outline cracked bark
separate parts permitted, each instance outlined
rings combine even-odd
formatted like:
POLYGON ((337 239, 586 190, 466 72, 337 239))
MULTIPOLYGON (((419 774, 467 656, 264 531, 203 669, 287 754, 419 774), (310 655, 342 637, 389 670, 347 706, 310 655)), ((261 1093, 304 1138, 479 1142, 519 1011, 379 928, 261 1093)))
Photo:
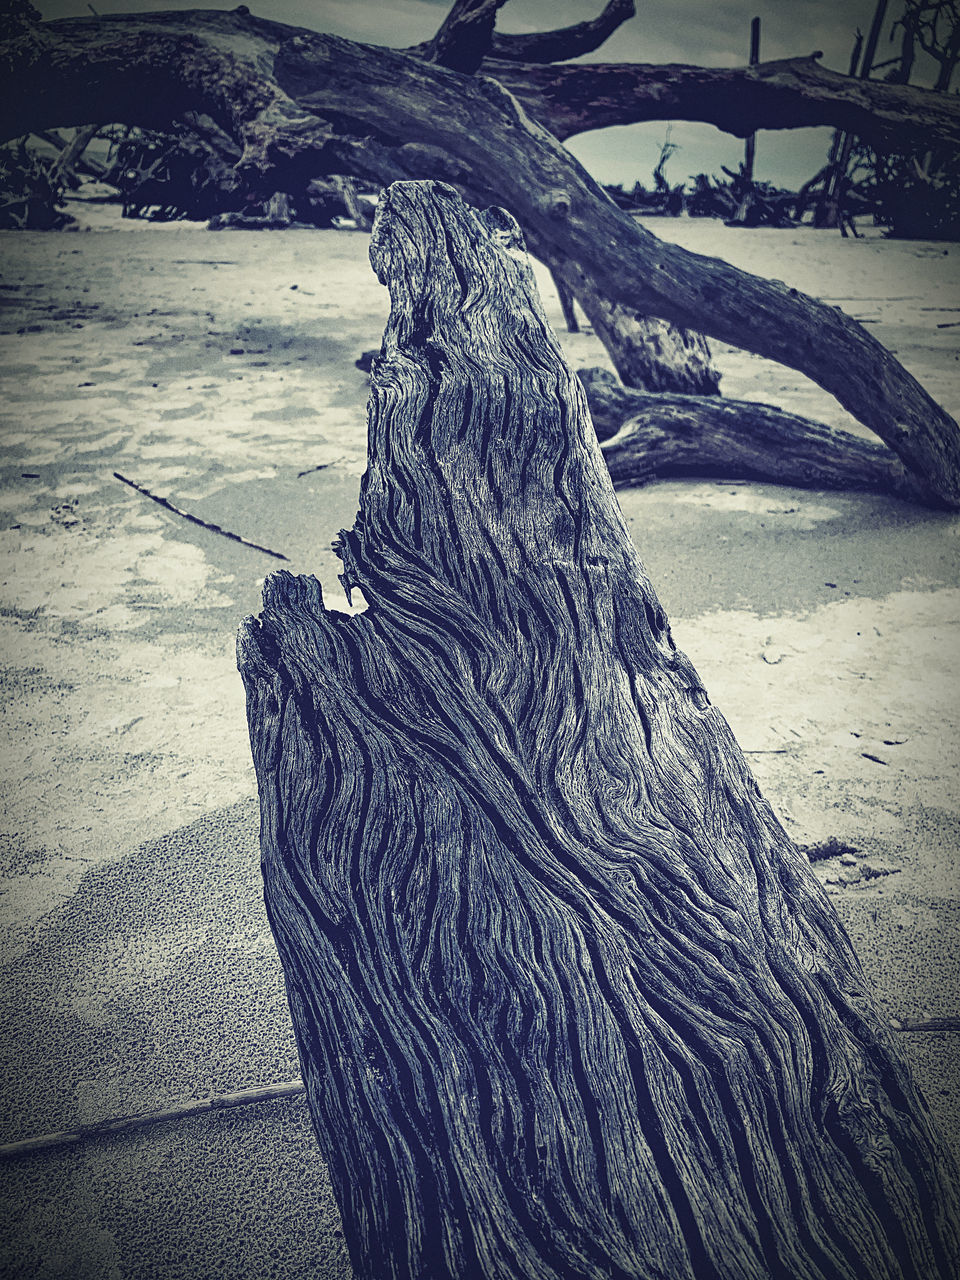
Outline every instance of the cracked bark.
POLYGON ((356 524, 340 541, 346 588, 361 588, 370 606, 360 617, 326 611, 316 580, 276 573, 265 582, 263 614, 243 625, 238 644, 261 800, 264 894, 284 968, 311 1111, 342 1211, 352 1262, 364 1279, 708 1280, 952 1278, 960 1261, 954 1176, 830 903, 760 794, 737 745, 672 634, 621 518, 577 383, 545 322, 515 222, 500 209, 477 214, 440 183, 395 184, 378 211, 370 258, 391 293, 391 317, 373 373, 368 462, 356 524))

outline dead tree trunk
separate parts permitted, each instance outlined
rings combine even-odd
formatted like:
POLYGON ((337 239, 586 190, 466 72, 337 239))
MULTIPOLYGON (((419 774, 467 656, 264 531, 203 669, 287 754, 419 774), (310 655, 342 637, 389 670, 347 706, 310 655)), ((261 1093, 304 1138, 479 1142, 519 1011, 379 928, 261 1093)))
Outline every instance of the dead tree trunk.
POLYGON ((393 304, 373 378, 368 464, 356 526, 342 535, 343 582, 370 602, 362 617, 325 611, 317 581, 278 573, 266 580, 262 617, 245 621, 238 643, 261 798, 265 897, 282 960, 314 1123, 338 1194, 352 1259, 361 1277, 493 1280, 770 1280, 952 1279, 960 1262, 956 1194, 948 1164, 830 903, 759 793, 737 745, 671 633, 621 518, 578 386, 544 320, 515 222, 501 210, 470 211, 449 187, 430 183, 394 185, 379 209, 370 256, 393 304))
POLYGON ((718 395, 721 375, 712 362, 709 344, 701 333, 679 327, 612 301, 595 287, 587 274, 573 263, 567 262, 553 269, 555 274, 573 293, 610 356, 619 377, 626 386, 648 392, 663 392, 700 396, 718 395))
POLYGON ((367 231, 371 230, 372 222, 371 212, 361 203, 353 178, 338 175, 334 179, 335 185, 349 216, 354 220, 358 229, 367 231))
POLYGON ((564 281, 560 278, 555 270, 551 269, 551 277, 557 293, 567 332, 572 334, 580 332, 575 307, 575 296, 564 281))

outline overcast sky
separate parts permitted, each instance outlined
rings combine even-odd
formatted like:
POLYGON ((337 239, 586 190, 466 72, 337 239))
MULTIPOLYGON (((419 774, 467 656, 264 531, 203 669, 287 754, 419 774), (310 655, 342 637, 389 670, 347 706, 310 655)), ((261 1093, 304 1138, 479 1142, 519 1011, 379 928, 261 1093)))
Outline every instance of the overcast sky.
MULTIPOLYGON (((856 30, 868 31, 877 0, 637 0, 638 14, 587 60, 694 63, 708 66, 743 65, 747 60, 750 20, 755 15, 761 18, 761 57, 765 60, 824 51, 824 65, 846 72, 856 30)), ((415 43, 432 35, 450 4, 447 0, 248 0, 249 6, 258 15, 367 42, 399 46, 415 43)), ((569 148, 600 181, 648 182, 669 126, 659 123, 598 131, 570 140, 569 148)), ((831 134, 825 130, 764 132, 758 136, 756 178, 797 187, 824 162, 831 134)), ((670 140, 681 147, 669 163, 666 176, 675 183, 700 170, 718 174, 723 163, 734 169, 743 155, 743 143, 708 126, 679 123, 670 126, 670 140)), ((511 0, 499 13, 498 29, 505 32, 547 29, 589 19, 601 11, 605 0, 511 0)), ((99 13, 199 8, 235 8, 234 3, 204 5, 196 0, 94 0, 99 13)), ((90 14, 85 0, 35 0, 46 18, 90 14)), ((887 39, 893 18, 900 12, 899 0, 891 0, 877 59, 892 55, 894 48, 887 39)))

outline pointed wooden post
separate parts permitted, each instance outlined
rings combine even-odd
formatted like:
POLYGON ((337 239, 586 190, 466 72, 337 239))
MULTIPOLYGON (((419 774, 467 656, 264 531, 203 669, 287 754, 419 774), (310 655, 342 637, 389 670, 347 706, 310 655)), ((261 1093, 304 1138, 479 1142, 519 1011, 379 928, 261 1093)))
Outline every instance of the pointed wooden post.
MULTIPOLYGON (((745 142, 744 177, 747 183, 753 183, 756 145, 756 132, 749 134, 745 142)), ((750 67, 756 66, 760 59, 760 42, 761 20, 759 16, 755 16, 751 22, 749 62, 750 67)))

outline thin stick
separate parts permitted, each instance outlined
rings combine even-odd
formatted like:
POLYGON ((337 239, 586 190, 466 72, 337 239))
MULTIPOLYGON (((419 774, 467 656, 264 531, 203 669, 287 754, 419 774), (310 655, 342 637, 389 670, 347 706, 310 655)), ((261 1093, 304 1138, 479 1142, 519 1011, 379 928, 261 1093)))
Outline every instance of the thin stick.
POLYGON ((960 1031, 960 1017, 952 1016, 946 1016, 927 1018, 908 1017, 890 1019, 890 1024, 894 1030, 902 1032, 913 1032, 960 1031))
POLYGON ((196 525, 280 560, 289 562, 289 558, 278 552, 249 540, 220 526, 202 519, 177 507, 166 499, 156 495, 144 487, 115 471, 114 477, 164 508, 196 525))
POLYGON ((284 1083, 250 1087, 235 1092, 202 1099, 194 1099, 165 1108, 149 1110, 131 1115, 111 1118, 71 1130, 47 1134, 0 1146, 0 1159, 11 1158, 79 1144, 89 1139, 143 1128, 161 1122, 277 1099, 302 1095, 306 1091, 302 1080, 297 1079, 284 1083))
MULTIPOLYGON (((276 1099, 300 1096, 305 1093, 305 1085, 300 1078, 288 1082, 247 1088, 235 1092, 202 1099, 194 1099, 162 1109, 149 1110, 131 1115, 111 1118, 71 1130, 45 1134, 0 1146, 0 1160, 77 1145, 89 1139, 140 1129, 154 1124, 276 1099)), ((893 1030, 900 1032, 927 1032, 960 1031, 960 1017, 950 1016, 931 1018, 907 1017, 890 1019, 889 1024, 893 1030)))

